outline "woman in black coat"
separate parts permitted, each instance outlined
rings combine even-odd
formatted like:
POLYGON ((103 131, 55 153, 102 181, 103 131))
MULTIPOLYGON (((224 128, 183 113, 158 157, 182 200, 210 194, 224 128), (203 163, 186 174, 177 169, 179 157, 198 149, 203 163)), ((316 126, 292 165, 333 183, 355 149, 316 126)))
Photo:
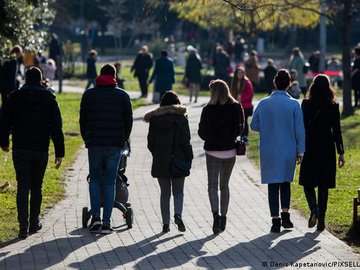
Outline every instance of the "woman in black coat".
POLYGON ((320 232, 325 229, 325 215, 327 207, 328 193, 328 189, 336 187, 336 158, 335 145, 338 155, 338 167, 343 167, 345 163, 344 156, 344 150, 340 122, 339 104, 335 102, 334 92, 331 88, 329 78, 325 75, 317 75, 310 87, 308 98, 302 102, 302 106, 306 136, 306 149, 300 170, 300 180, 299 184, 303 186, 304 190, 311 213, 308 225, 310 228, 315 226, 318 218, 317 228, 320 232), (315 187, 318 187, 318 197, 316 201, 315 187))
POLYGON ((163 224, 163 233, 169 232, 170 214, 170 206, 171 188, 174 198, 175 222, 178 226, 178 230, 182 232, 186 230, 182 219, 182 215, 184 192, 184 178, 190 174, 190 168, 185 169, 182 173, 175 175, 172 166, 172 160, 174 156, 177 160, 187 161, 189 164, 193 158, 193 154, 192 147, 190 143, 190 131, 187 116, 187 111, 186 107, 181 105, 178 97, 175 92, 167 91, 164 96, 159 107, 147 113, 144 117, 144 121, 149 122, 148 144, 148 148, 152 154, 153 158, 152 168, 151 172, 152 176, 158 178, 161 191, 160 201, 163 224))
POLYGON ((208 191, 213 219, 213 233, 217 234, 225 230, 230 196, 229 186, 229 182, 236 158, 235 140, 242 133, 244 124, 244 113, 241 105, 231 96, 229 88, 224 80, 216 80, 211 82, 209 86, 211 94, 210 100, 207 105, 203 108, 199 125, 198 133, 200 138, 204 140, 204 148, 206 155, 206 161, 208 176, 208 191), (220 188, 220 201, 218 194, 220 188))

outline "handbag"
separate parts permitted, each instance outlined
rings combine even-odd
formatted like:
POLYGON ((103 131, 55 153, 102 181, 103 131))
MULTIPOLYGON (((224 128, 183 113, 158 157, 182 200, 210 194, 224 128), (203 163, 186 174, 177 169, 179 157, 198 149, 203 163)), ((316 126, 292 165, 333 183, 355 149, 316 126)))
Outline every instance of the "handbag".
POLYGON ((172 148, 171 163, 171 169, 170 167, 171 173, 171 177, 185 177, 190 175, 190 171, 192 163, 191 161, 186 160, 176 157, 175 148, 175 146, 177 135, 178 122, 176 120, 175 126, 175 130, 174 135, 172 148))
POLYGON ((242 139, 241 137, 240 140, 238 140, 235 142, 236 154, 237 155, 241 156, 246 154, 246 147, 245 143, 242 139))

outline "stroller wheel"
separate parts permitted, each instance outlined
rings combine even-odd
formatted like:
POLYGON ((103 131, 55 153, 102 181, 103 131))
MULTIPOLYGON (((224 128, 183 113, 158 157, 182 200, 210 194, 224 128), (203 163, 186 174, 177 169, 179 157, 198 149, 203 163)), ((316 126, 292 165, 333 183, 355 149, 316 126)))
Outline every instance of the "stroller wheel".
POLYGON ((133 212, 131 208, 128 208, 127 214, 125 220, 126 218, 126 223, 129 229, 132 228, 133 220, 133 212))
POLYGON ((84 207, 82 210, 82 224, 83 228, 87 228, 87 224, 90 217, 88 210, 88 207, 84 207))

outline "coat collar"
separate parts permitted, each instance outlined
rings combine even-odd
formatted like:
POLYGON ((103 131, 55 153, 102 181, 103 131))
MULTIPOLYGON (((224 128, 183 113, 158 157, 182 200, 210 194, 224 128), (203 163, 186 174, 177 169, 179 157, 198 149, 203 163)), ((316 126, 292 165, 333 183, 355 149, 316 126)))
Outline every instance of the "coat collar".
POLYGON ((187 115, 187 109, 185 106, 181 105, 171 105, 169 106, 164 106, 156 108, 146 113, 143 120, 146 122, 149 122, 151 118, 161 116, 168 114, 185 115, 187 115))
POLYGON ((276 95, 284 95, 290 97, 292 97, 286 92, 288 91, 278 90, 274 90, 271 94, 271 96, 276 95))

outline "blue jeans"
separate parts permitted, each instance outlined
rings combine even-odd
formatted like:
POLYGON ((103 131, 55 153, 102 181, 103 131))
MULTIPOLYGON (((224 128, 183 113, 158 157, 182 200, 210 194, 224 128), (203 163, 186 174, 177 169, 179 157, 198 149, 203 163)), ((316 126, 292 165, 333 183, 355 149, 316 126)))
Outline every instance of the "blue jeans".
POLYGON ((90 177, 89 189, 90 195, 91 212, 93 216, 100 216, 100 212, 101 202, 103 206, 103 223, 110 224, 110 220, 114 203, 116 179, 119 162, 123 149, 118 147, 93 147, 88 149, 88 153, 90 177), (101 184, 103 191, 103 198, 101 200, 100 189, 101 184))

